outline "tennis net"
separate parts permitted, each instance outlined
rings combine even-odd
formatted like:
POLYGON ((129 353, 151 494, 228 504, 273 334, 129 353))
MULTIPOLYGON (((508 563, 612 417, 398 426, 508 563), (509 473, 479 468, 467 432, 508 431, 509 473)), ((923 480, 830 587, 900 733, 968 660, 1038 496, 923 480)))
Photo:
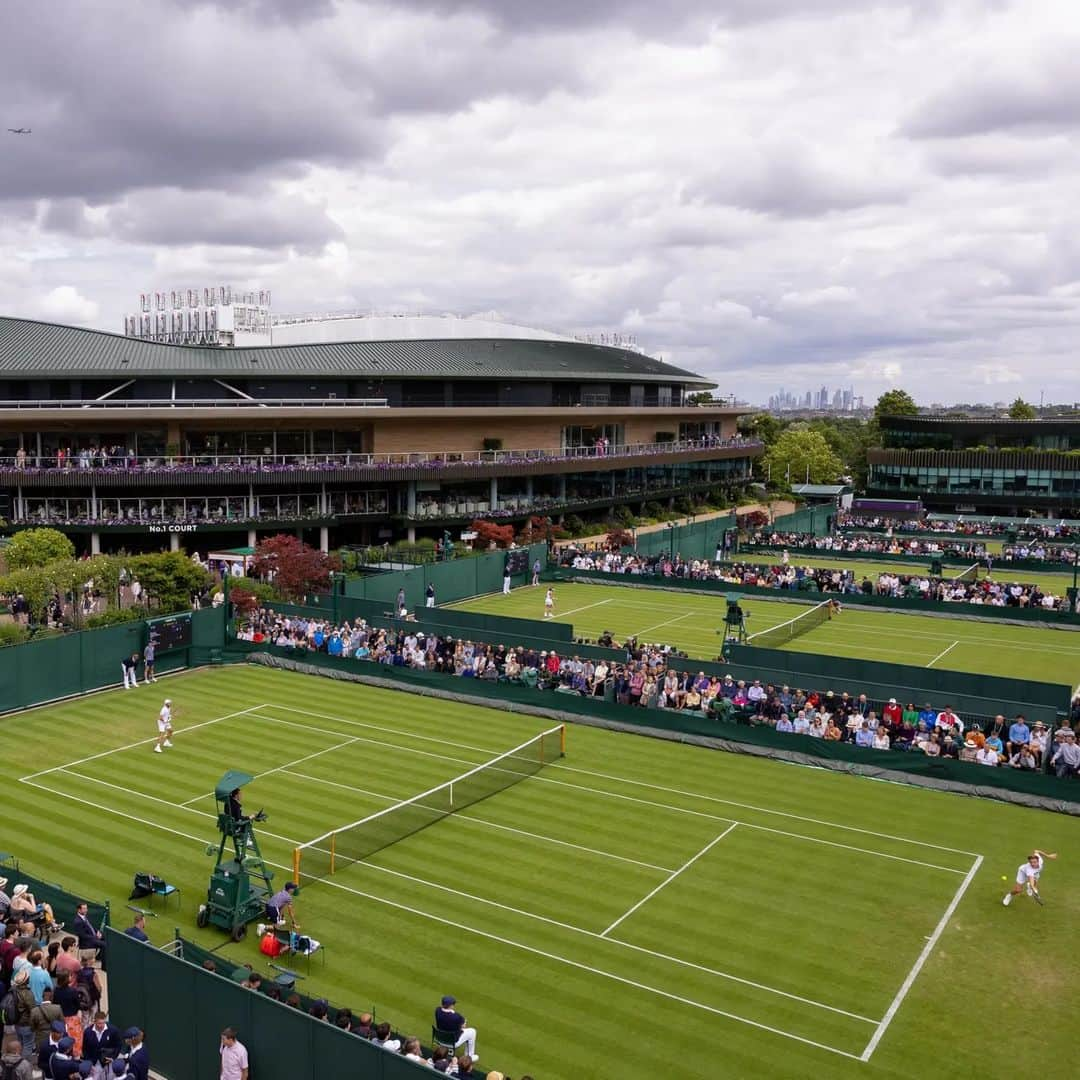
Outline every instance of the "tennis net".
POLYGON ((747 644, 770 648, 777 648, 808 632, 830 619, 832 612, 832 601, 827 600, 816 605, 810 610, 790 620, 748 636, 747 644))
POLYGON ((298 884, 315 881, 335 873, 441 820, 452 813, 466 808, 535 774, 548 763, 565 754, 565 725, 559 725, 443 784, 349 824, 330 831, 294 849, 293 862, 294 879, 298 884))
POLYGON ((972 583, 978 580, 980 565, 977 563, 972 565, 960 573, 954 576, 950 579, 952 584, 967 583, 972 583))

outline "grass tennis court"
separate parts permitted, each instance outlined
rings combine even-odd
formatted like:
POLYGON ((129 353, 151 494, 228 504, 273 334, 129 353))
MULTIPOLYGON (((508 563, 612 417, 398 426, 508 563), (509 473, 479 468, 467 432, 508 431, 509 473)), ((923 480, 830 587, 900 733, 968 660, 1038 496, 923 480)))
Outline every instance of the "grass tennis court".
MULTIPOLYGON (((1080 632, 861 609, 848 605, 840 615, 783 647, 814 653, 1023 678, 1075 686, 1080 682, 1080 632)), ((668 643, 686 651, 688 655, 708 659, 717 656, 721 641, 715 630, 722 625, 726 605, 724 596, 670 590, 572 583, 556 583, 556 618, 572 624, 577 635, 592 639, 608 629, 620 640, 632 635, 643 641, 668 643)), ((469 610, 533 619, 543 619, 543 588, 524 586, 505 596, 498 594, 479 597, 454 606, 469 610)), ((743 597, 742 607, 750 614, 747 625, 751 635, 795 617, 807 609, 806 604, 743 597)))
MULTIPOLYGON (((569 731, 567 755, 541 772, 302 891, 296 903, 302 927, 325 943, 325 968, 316 957, 302 989, 387 1018, 426 1039, 434 1002, 449 991, 478 1030, 482 1066, 540 1078, 777 1077, 1007 1076, 1015 1073, 1015 1046, 961 1020, 1006 993, 1023 993, 1026 1009, 1064 999, 1080 976, 1076 950, 1041 947, 1080 915, 1074 820, 1061 816, 576 726, 569 731), (1063 852, 1044 879, 1045 905, 1000 906, 1003 882, 1032 846, 1063 852)), ((119 924, 134 871, 156 871, 181 888, 181 909, 149 923, 151 938, 163 942, 175 926, 209 946, 223 944, 223 933, 193 927, 211 866, 203 848, 217 836, 209 792, 226 767, 257 774, 244 793, 249 810, 264 805, 270 817, 258 830, 264 853, 284 880, 294 845, 444 781, 550 727, 551 721, 259 668, 195 672, 131 692, 113 691, 6 718, 7 729, 39 752, 0 764, 10 795, 6 834, 28 869, 112 904, 119 924), (156 708, 167 691, 176 706, 176 746, 164 755, 151 754, 156 708)), ((1069 1025, 1047 1025, 1025 1045, 1025 1067, 1046 1078, 1071 1075, 1069 1025)), ((266 970, 253 935, 221 953, 266 970)))

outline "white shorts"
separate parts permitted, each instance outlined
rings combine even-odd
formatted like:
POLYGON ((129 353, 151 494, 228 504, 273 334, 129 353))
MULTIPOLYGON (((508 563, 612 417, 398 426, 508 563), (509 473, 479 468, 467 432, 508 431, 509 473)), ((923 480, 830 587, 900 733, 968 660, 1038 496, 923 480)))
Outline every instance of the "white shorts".
POLYGON ((157 722, 159 732, 163 733, 171 729, 171 721, 166 721, 160 718, 159 718, 157 722))
POLYGON ((552 609, 554 605, 554 601, 545 601, 545 605, 544 605, 546 609, 552 609))
POLYGON ((1021 886, 1039 882, 1040 871, 1036 871, 1030 878, 1026 873, 1026 864, 1017 869, 1016 884, 1021 886))

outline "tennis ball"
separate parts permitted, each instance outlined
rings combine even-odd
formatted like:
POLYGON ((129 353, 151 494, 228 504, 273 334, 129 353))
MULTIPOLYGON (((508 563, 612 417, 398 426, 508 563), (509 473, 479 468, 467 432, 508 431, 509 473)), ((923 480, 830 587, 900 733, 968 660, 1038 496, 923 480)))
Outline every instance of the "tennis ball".
POLYGON ((1002 875, 1001 878, 1002 881, 1007 881, 1007 877, 1006 875, 1002 875))

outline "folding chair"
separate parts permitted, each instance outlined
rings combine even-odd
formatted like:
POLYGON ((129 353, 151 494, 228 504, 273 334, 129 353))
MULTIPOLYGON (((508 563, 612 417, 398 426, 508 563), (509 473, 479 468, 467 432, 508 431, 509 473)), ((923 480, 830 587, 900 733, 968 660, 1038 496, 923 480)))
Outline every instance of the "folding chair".
POLYGON ((433 1047, 442 1047, 448 1049, 453 1057, 462 1057, 466 1052, 466 1046, 464 1042, 457 1046, 459 1035, 453 1032, 443 1030, 433 1025, 431 1037, 433 1047))

